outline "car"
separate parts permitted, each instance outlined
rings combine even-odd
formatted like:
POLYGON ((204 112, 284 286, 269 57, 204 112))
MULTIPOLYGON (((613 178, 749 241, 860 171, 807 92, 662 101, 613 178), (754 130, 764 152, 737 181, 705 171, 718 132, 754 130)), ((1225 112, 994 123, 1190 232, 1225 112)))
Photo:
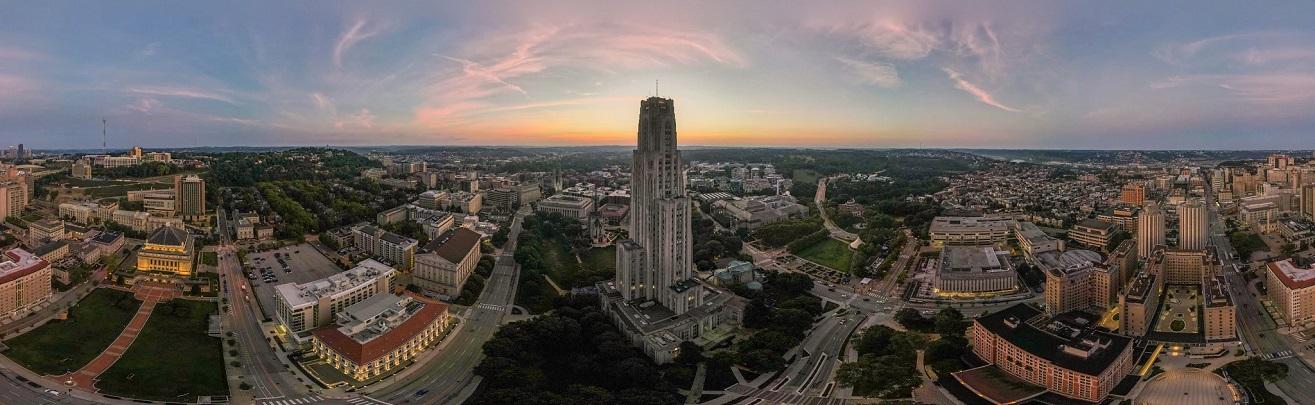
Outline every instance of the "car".
POLYGON ((423 396, 429 392, 429 390, 427 389, 422 389, 418 391, 415 394, 416 397, 420 397, 423 396))
POLYGON ((62 394, 58 391, 51 389, 47 389, 43 391, 46 392, 44 393, 54 396, 58 396, 62 394))

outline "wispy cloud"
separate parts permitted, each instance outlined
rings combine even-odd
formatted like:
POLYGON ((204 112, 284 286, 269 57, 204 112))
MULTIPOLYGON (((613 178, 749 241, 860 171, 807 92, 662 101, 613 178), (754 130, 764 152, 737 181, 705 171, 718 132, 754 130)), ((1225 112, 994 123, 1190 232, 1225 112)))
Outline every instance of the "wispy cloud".
POLYGON ((988 105, 1005 111, 1014 112, 1022 112, 1022 110, 998 102, 992 94, 965 79, 962 74, 952 69, 946 68, 942 69, 954 83, 956 88, 965 92, 971 95, 981 102, 988 105))
POLYGON ((340 36, 333 49, 332 60, 335 67, 342 67, 345 54, 353 47, 360 42, 364 40, 379 34, 379 30, 365 31, 367 23, 364 19, 356 19, 348 29, 340 36))
POLYGON ((658 69, 679 66, 721 66, 739 68, 748 64, 747 59, 718 36, 709 33, 671 28, 655 29, 643 26, 597 24, 589 25, 539 26, 500 36, 494 34, 467 48, 464 55, 441 55, 443 59, 457 64, 459 69, 441 71, 432 77, 431 85, 425 87, 429 101, 415 110, 416 122, 426 126, 452 127, 473 124, 467 119, 476 115, 500 111, 513 111, 603 101, 608 97, 575 97, 559 98, 557 94, 535 94, 523 83, 539 76, 569 71, 587 71, 596 74, 613 75, 640 69, 658 69), (505 100, 509 95, 525 101, 505 100))
POLYGON ((1220 89, 1242 101, 1258 104, 1285 104, 1315 100, 1315 74, 1303 73, 1258 73, 1256 74, 1235 74, 1189 75, 1174 76, 1151 84, 1150 88, 1157 90, 1202 86, 1220 89))
POLYGON ((165 97, 174 97, 200 99, 219 101, 231 104, 238 104, 234 99, 229 96, 210 91, 188 88, 160 86, 145 86, 141 87, 132 87, 127 89, 128 92, 138 94, 165 97))
POLYGON ((862 84, 875 85, 879 87, 888 88, 897 87, 901 85, 901 80, 895 66, 888 63, 862 61, 840 56, 834 58, 847 67, 852 74, 856 76, 857 81, 862 84))

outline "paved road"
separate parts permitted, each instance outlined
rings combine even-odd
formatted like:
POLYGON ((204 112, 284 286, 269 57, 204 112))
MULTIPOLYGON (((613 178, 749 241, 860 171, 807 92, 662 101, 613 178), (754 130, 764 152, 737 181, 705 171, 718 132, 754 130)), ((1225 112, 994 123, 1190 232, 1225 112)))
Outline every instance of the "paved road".
POLYGON ((819 211, 819 214, 824 221, 825 226, 833 237, 849 242, 858 238, 858 235, 844 230, 837 226, 828 215, 825 208, 826 194, 826 189, 829 178, 823 177, 818 180, 817 190, 815 196, 815 203, 819 211))
MULTIPOLYGON (((1223 218, 1220 217, 1213 193, 1207 186, 1206 204, 1209 209, 1210 230, 1221 264, 1221 271, 1229 281, 1230 293, 1237 308, 1238 331, 1250 355, 1261 356, 1300 351, 1301 344, 1277 333, 1277 324, 1262 307, 1260 294, 1247 282, 1243 276, 1234 270, 1235 265, 1246 271, 1246 263, 1236 260, 1236 252, 1227 237, 1223 218)), ((1315 374, 1315 370, 1299 358, 1287 357, 1277 360, 1288 365, 1289 371, 1288 377, 1275 383, 1287 396, 1302 404, 1315 404, 1315 374)))
POLYGON ((305 384, 297 382, 295 376, 286 370, 283 364, 262 331, 260 312, 254 301, 255 297, 250 297, 251 289, 242 273, 241 267, 232 245, 220 245, 219 254, 220 272, 229 306, 228 316, 229 320, 227 331, 233 332, 240 348, 243 380, 254 387, 246 393, 233 392, 235 397, 278 398, 305 395, 305 384))
MULTIPOLYGON (((58 388, 59 395, 54 395, 44 392, 48 389, 40 386, 34 388, 30 383, 19 380, 16 374, 8 370, 0 369, 0 404, 95 404, 99 402, 69 397, 66 388, 58 388)), ((50 385, 51 381, 41 381, 40 383, 50 385)))
POLYGON ((388 380, 371 389, 371 396, 390 403, 458 404, 464 399, 461 395, 464 390, 471 389, 470 384, 479 382, 473 371, 482 359, 482 346, 498 330, 514 301, 519 268, 513 259, 522 219, 529 211, 523 208, 514 219, 507 243, 497 257, 494 269, 475 305, 468 309, 464 320, 439 348, 437 353, 426 354, 414 367, 421 367, 410 374, 401 376, 402 381, 388 380))
POLYGON ((746 397, 737 402, 743 404, 844 404, 846 400, 833 397, 835 390, 840 388, 831 384, 831 379, 841 360, 844 343, 867 316, 851 312, 841 317, 829 317, 819 322, 799 347, 807 352, 808 357, 799 357, 778 376, 761 387, 753 388, 739 385, 732 387, 731 391, 746 397))

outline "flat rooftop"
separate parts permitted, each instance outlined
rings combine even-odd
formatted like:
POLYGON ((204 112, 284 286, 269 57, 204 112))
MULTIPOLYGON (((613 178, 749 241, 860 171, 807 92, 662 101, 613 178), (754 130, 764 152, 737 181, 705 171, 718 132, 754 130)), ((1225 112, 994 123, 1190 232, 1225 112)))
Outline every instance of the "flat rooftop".
POLYGON ((21 249, 13 249, 4 253, 0 260, 0 284, 6 283, 45 268, 48 264, 45 260, 34 254, 21 249))
POLYGON ((947 246, 941 251, 939 273, 943 275, 961 275, 995 273, 1011 271, 1012 267, 1007 259, 1006 252, 998 251, 992 246, 947 246))
POLYGON ((1297 267, 1291 259, 1268 263, 1267 267, 1271 273, 1275 275, 1288 290, 1307 288, 1315 285, 1315 266, 1304 268, 1297 267))
POLYGON ((930 231, 934 233, 945 232, 986 231, 1007 232, 1016 221, 1007 218, 999 217, 957 217, 943 216, 934 218, 930 226, 930 231))
POLYGON ((1088 328, 1078 329, 1043 320, 1042 311, 1028 304, 1016 304, 1010 307, 976 319, 982 327, 1032 355, 1046 360, 1059 367, 1088 375, 1097 376, 1107 369, 1131 343, 1131 339, 1088 328), (1049 325, 1043 328, 1037 323, 1049 325))
POLYGON ((282 284, 275 287, 276 291, 290 307, 297 307, 317 302, 323 298, 332 296, 342 292, 350 290, 360 285, 374 282, 381 277, 385 277, 395 272, 393 268, 373 259, 368 259, 359 263, 355 268, 318 280, 303 284, 289 283, 282 284))

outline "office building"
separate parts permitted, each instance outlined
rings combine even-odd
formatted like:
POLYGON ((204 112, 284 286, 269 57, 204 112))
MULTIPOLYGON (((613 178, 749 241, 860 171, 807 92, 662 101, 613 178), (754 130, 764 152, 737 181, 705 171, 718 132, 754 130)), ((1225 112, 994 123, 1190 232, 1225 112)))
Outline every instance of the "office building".
POLYGON ((415 250, 418 246, 417 240, 392 233, 375 226, 366 224, 352 228, 353 245, 357 248, 387 262, 398 269, 403 271, 410 270, 414 263, 415 250))
POLYGON ((1152 202, 1146 205, 1141 211, 1138 217, 1137 239, 1138 257, 1144 260, 1148 258, 1155 247, 1165 244, 1165 224, 1164 215, 1158 204, 1152 202))
POLYGON ((1192 200, 1184 203, 1178 207, 1179 225, 1179 248, 1183 250, 1198 250, 1207 248, 1209 232, 1207 210, 1203 202, 1199 200, 1192 200))
POLYGON ((652 97, 642 101, 638 130, 638 145, 634 151, 631 177, 632 199, 628 239, 618 243, 616 258, 616 279, 599 284, 601 306, 623 333, 658 363, 670 362, 678 355, 680 342, 691 341, 700 346, 713 343, 703 338, 720 330, 728 333, 739 326, 745 305, 744 300, 729 292, 720 290, 693 278, 691 219, 691 202, 686 195, 686 179, 680 152, 677 147, 674 107, 672 99, 652 97))
POLYGON ((1165 283, 1172 284, 1186 284, 1199 285, 1205 278, 1212 277, 1219 274, 1219 262, 1212 249, 1191 250, 1173 249, 1162 247, 1153 252, 1151 257, 1147 262, 1146 268, 1151 271, 1165 278, 1165 283))
POLYGON ((79 179, 91 179, 93 176, 92 167, 90 163, 84 160, 79 160, 70 167, 70 176, 79 179))
POLYGON ((339 311, 378 294, 388 293, 396 273, 395 269, 371 258, 359 263, 352 269, 318 280, 303 284, 289 283, 282 284, 275 287, 276 308, 275 315, 280 333, 287 336, 296 343, 307 343, 312 330, 332 323, 339 311))
POLYGON ((0 221, 4 221, 10 216, 21 217, 23 210, 27 207, 29 199, 27 184, 21 181, 8 181, 0 180, 0 221))
POLYGON ((1052 316, 1072 311, 1088 311, 1094 307, 1099 308, 1098 302, 1101 294, 1097 290, 1097 278, 1104 278, 1108 284, 1109 270, 1104 267, 1100 253, 1088 250, 1075 249, 1063 252, 1049 252, 1038 256, 1037 265, 1045 276, 1045 284, 1044 295, 1047 314, 1052 316), (1097 265, 1101 267, 1098 272, 1097 265))
POLYGON ((194 236, 182 229, 170 226, 165 226, 154 230, 149 235, 143 247, 137 253, 137 271, 142 272, 162 273, 165 277, 172 276, 187 277, 193 275, 194 236))
POLYGON ((203 220, 207 216, 206 207, 205 182, 200 177, 193 175, 188 176, 175 176, 175 191, 177 200, 176 207, 179 213, 185 220, 192 221, 203 220))
POLYGON ((1120 195, 1120 202, 1126 204, 1134 206, 1140 206, 1144 203, 1145 197, 1145 185, 1142 183, 1128 183, 1122 187, 1120 195))
POLYGON ((593 199, 560 193, 542 200, 536 204, 535 211, 540 213, 555 214, 561 215, 578 220, 582 224, 587 223, 590 215, 594 210, 594 204, 593 199))
POLYGON ((733 228, 743 228, 752 231, 764 225, 779 221, 802 216, 808 214, 808 207, 795 202, 793 197, 786 195, 774 195, 772 196, 753 196, 730 200, 719 200, 712 203, 712 209, 714 213, 722 214, 731 221, 729 226, 733 228))
POLYGON ((1120 232, 1119 228, 1111 223, 1092 219, 1088 219, 1076 224, 1069 232, 1069 236, 1073 241, 1091 248, 1101 250, 1106 250, 1110 242, 1117 232, 1120 232))
POLYGON ((1001 249, 1006 249, 1009 240, 1016 221, 1010 218, 994 216, 974 217, 955 217, 944 216, 934 218, 929 228, 929 233, 932 247, 939 248, 948 245, 975 245, 992 244, 1001 249))
POLYGON ((1295 325, 1315 320, 1315 266, 1305 268, 1297 267, 1291 259, 1267 263, 1268 274, 1267 279, 1267 295, 1286 324, 1295 325))
POLYGON ((52 294, 51 282, 52 278, 52 272, 48 262, 36 255, 21 249, 10 249, 0 256, 0 317, 15 319, 21 318, 30 311, 48 302, 52 294))
POLYGON ((1228 283, 1224 276, 1214 276, 1206 279, 1202 286, 1204 312, 1205 336, 1207 341, 1233 340, 1237 338, 1236 325, 1236 308, 1227 289, 1228 283))
POLYGON ((1018 285, 1017 274, 1008 257, 1008 250, 998 250, 992 245, 965 246, 947 245, 941 251, 938 262, 938 267, 934 280, 934 293, 943 297, 965 296, 970 297, 1006 294, 1017 291, 1018 285))
POLYGON ((336 315, 336 323, 317 328, 312 333, 312 353, 343 374, 355 381, 360 382, 385 375, 412 362, 429 347, 440 341, 451 324, 446 304, 428 299, 408 292, 401 296, 388 293, 378 294, 342 309, 336 315))
POLYGON ((1044 316, 1041 311, 1027 304, 1017 304, 1009 308, 974 319, 970 332, 973 352, 989 365, 955 373, 955 377, 971 390, 997 403, 1015 403, 1027 398, 1000 398, 992 394, 1013 390, 998 389, 1001 385, 1023 387, 1018 383, 1034 385, 1036 389, 1091 403, 1101 402, 1132 371, 1134 364, 1131 339, 1088 328, 1077 327, 1057 322, 1042 322, 1036 321, 1044 316), (1008 376, 1003 381, 989 376, 999 376, 1001 371, 1008 376))
POLYGON ((34 247, 49 241, 61 240, 65 238, 65 230, 64 221, 57 219, 44 219, 35 221, 28 222, 28 245, 34 247))
POLYGON ((1300 213, 1310 220, 1315 220, 1315 183, 1300 186, 1300 213))
POLYGON ((480 244, 482 237, 478 232, 459 226, 442 234, 432 240, 415 255, 415 267, 412 273, 414 284, 426 290, 431 291, 445 299, 453 299, 460 296, 465 282, 473 272, 480 258, 480 244))
POLYGON ((1148 272, 1140 272, 1128 285, 1127 289, 1119 296, 1120 314, 1120 333, 1127 336, 1143 336, 1150 330, 1155 321, 1155 312, 1158 308, 1160 295, 1164 285, 1164 278, 1148 272))

